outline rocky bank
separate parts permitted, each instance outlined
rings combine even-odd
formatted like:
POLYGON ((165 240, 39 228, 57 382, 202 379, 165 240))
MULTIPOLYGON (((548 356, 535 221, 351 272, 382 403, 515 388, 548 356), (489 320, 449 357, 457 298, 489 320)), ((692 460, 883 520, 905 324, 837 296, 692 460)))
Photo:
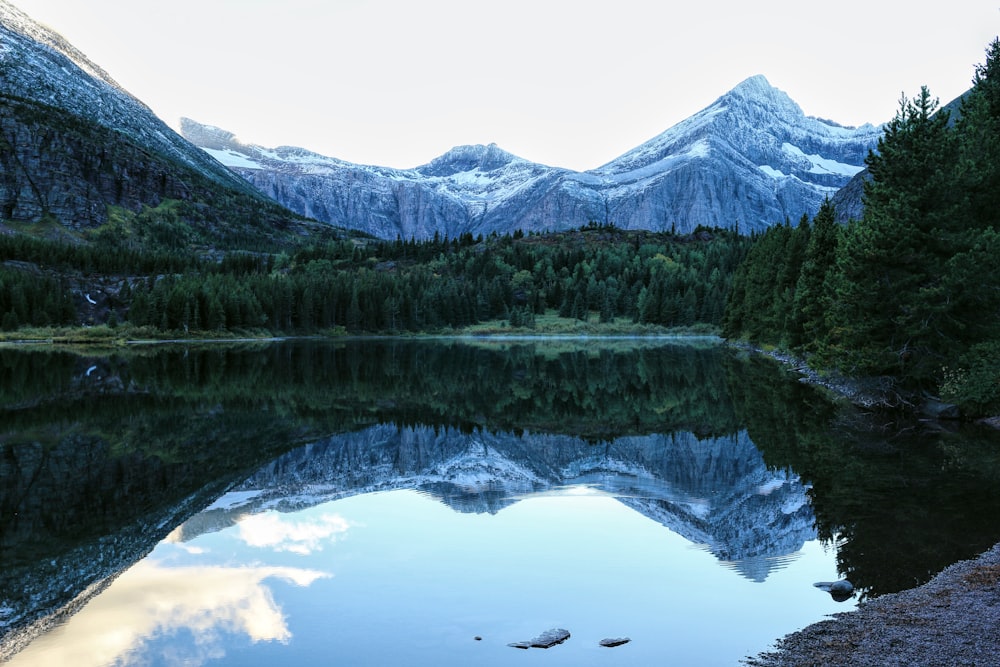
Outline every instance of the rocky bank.
POLYGON ((1000 665, 1000 543, 978 558, 953 564, 922 586, 864 602, 855 610, 834 615, 830 620, 821 621, 778 641, 775 650, 744 660, 745 664, 755 667, 795 667, 836 665, 847 667, 882 667, 923 665, 988 667, 1000 665))

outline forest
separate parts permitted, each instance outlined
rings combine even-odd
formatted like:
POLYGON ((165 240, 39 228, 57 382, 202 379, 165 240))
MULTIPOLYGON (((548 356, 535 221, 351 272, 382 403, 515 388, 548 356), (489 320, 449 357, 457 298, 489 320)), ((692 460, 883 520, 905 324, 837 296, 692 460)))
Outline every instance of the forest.
POLYGON ((1000 41, 994 40, 955 116, 940 107, 925 86, 914 99, 902 99, 896 115, 866 162, 871 178, 864 184, 864 215, 845 226, 835 225, 832 205, 826 201, 811 222, 773 227, 758 239, 735 274, 723 324, 723 336, 797 352, 818 369, 835 369, 850 377, 886 379, 899 390, 899 397, 931 395, 959 404, 968 414, 994 414, 1000 406, 1000 236, 997 225, 1000 202, 1000 41))
POLYGON ((118 325, 124 322, 161 331, 192 332, 265 331, 277 334, 439 332, 487 321, 501 321, 505 326, 533 329, 536 316, 551 312, 570 320, 608 323, 620 318, 633 324, 678 327, 705 325, 717 328, 721 323, 731 278, 753 240, 728 231, 700 229, 691 235, 620 230, 612 226, 592 225, 573 232, 548 235, 522 234, 473 238, 470 234, 425 242, 348 239, 279 252, 230 252, 217 259, 198 257, 183 248, 158 248, 144 252, 123 252, 114 244, 79 246, 21 236, 0 237, 0 261, 5 260, 0 276, 0 308, 4 313, 3 328, 73 324, 76 317, 69 295, 74 271, 77 284, 90 274, 99 274, 108 298, 106 318, 92 324, 118 325), (42 270, 61 272, 62 281, 44 274, 42 270))

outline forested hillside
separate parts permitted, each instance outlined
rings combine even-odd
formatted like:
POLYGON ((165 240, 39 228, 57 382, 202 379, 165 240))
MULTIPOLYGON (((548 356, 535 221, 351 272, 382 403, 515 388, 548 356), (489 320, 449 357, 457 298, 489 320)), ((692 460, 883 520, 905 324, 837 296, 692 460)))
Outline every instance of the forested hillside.
POLYGON ((186 332, 259 331, 288 334, 306 334, 327 331, 367 332, 440 331, 499 319, 504 326, 534 328, 537 316, 549 313, 571 320, 609 323, 619 319, 630 323, 678 327, 720 324, 732 276, 751 240, 728 231, 702 230, 690 235, 627 231, 594 225, 563 234, 499 236, 388 242, 344 240, 277 253, 231 253, 218 260, 196 256, 182 248, 125 252, 118 246, 79 246, 18 236, 0 237, 0 279, 5 288, 0 294, 4 328, 84 323, 117 325, 126 322, 153 330, 186 332), (74 303, 92 319, 74 312, 74 303))
POLYGON ((872 179, 865 184, 863 217, 842 227, 835 224, 833 207, 828 201, 811 221, 805 220, 797 227, 775 227, 761 236, 736 274, 724 322, 724 336, 777 346, 806 355, 816 368, 837 369, 848 376, 890 378, 902 392, 934 394, 958 403, 972 414, 1000 409, 1000 90, 1000 40, 988 45, 986 63, 976 68, 971 91, 962 100, 959 117, 953 122, 925 87, 914 99, 902 99, 897 115, 866 162, 872 179))

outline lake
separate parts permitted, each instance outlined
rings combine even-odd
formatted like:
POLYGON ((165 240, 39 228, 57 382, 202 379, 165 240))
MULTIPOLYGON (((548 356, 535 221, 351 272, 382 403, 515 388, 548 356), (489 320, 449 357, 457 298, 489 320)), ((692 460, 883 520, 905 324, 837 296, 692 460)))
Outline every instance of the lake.
POLYGON ((655 339, 517 339, 359 340, 145 346, 93 354, 26 348, 0 350, 0 659, 19 666, 358 664, 457 665, 735 665, 790 632, 872 597, 919 584, 953 562, 976 555, 1000 540, 1000 437, 986 428, 924 422, 902 424, 837 403, 771 361, 706 340, 655 339), (839 602, 812 584, 846 578, 854 582, 855 596, 839 602), (552 648, 514 648, 556 628, 570 637, 552 648), (631 641, 610 649, 600 642, 621 637, 631 641))

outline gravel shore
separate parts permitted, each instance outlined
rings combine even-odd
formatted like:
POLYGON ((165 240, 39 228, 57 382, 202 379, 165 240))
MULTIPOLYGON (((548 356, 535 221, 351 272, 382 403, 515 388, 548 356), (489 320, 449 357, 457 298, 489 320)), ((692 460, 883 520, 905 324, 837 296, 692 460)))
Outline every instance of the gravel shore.
POLYGON ((985 667, 1000 666, 1000 543, 976 559, 953 564, 922 586, 861 603, 856 610, 840 613, 779 640, 775 650, 744 660, 744 664, 756 667, 792 667, 821 666, 865 667, 924 666, 966 666, 985 667))

